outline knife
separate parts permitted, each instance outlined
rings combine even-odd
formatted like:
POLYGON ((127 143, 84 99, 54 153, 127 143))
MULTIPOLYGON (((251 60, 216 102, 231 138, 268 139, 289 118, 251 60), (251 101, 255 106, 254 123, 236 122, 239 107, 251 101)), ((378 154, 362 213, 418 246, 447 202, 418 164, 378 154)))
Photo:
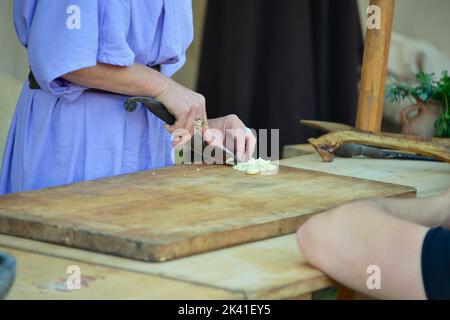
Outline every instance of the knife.
MULTIPOLYGON (((210 152, 211 156, 205 155, 204 151, 209 145, 201 136, 195 135, 191 139, 190 143, 186 146, 191 152, 201 156, 201 159, 209 158, 212 162, 210 163, 233 165, 238 162, 234 153, 221 144, 212 146, 214 149, 210 152), (201 139, 202 143, 201 150, 194 143, 197 139, 201 139)), ((141 97, 131 97, 126 100, 124 106, 125 110, 129 112, 135 111, 139 103, 140 103, 148 110, 167 124, 172 126, 176 121, 175 116, 171 113, 168 110, 163 103, 154 98, 148 97, 141 97)))
POLYGON ((338 156, 342 157, 349 158, 357 156, 365 156, 370 158, 379 159, 391 159, 410 160, 433 161, 437 161, 430 157, 422 156, 410 153, 401 152, 358 144, 348 143, 349 144, 344 144, 337 149, 335 153, 338 156))

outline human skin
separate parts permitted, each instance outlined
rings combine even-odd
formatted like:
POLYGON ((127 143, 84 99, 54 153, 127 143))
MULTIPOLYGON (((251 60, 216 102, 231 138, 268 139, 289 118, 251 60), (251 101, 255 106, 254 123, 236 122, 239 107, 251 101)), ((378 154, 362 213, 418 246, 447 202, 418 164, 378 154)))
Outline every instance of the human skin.
POLYGON ((300 227, 297 233, 298 242, 302 252, 307 261, 327 274, 340 283, 356 291, 368 296, 379 299, 426 299, 422 277, 421 262, 421 256, 423 240, 430 227, 439 226, 450 228, 450 189, 437 197, 422 199, 372 199, 357 201, 340 206, 313 217, 300 227), (367 268, 372 265, 377 265, 381 271, 381 290, 371 290, 367 287, 366 282, 368 277, 367 268))
MULTIPOLYGON (((164 104, 176 119, 175 125, 165 125, 166 129, 171 133, 183 131, 193 135, 196 118, 207 120, 205 97, 179 84, 172 79, 144 65, 136 64, 129 67, 123 67, 99 63, 95 66, 77 70, 62 76, 66 80, 85 87, 99 89, 120 94, 132 96, 145 96, 154 97, 164 104)), ((246 127, 236 115, 228 115, 224 117, 213 119, 208 119, 207 125, 203 128, 204 132, 209 128, 224 130, 235 130, 233 135, 227 138, 235 139, 237 159, 247 160, 253 152, 256 144, 256 138, 245 129, 246 127)), ((174 140, 175 145, 184 140, 176 136, 174 140)), ((228 137, 224 134, 224 140, 228 137)))

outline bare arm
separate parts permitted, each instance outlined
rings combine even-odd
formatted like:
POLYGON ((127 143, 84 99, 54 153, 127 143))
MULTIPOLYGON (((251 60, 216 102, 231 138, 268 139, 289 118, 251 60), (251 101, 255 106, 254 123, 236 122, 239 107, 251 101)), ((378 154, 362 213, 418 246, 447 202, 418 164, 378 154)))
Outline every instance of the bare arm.
POLYGON ((303 254, 307 261, 324 272, 338 282, 356 291, 375 298, 386 299, 426 299, 421 270, 421 252, 424 237, 428 230, 426 227, 393 217, 367 201, 360 201, 344 205, 313 217, 300 227, 297 234, 299 245, 303 254), (380 271, 381 289, 371 289, 366 285, 370 275, 368 271, 368 266, 378 266, 380 271))
POLYGON ((382 210, 398 218, 422 225, 431 227, 441 225, 450 228, 450 188, 449 190, 435 197, 420 199, 372 199, 367 201, 377 206, 382 210))
POLYGON ((421 258, 423 241, 428 230, 427 226, 443 225, 450 226, 450 189, 439 196, 425 199, 372 199, 353 202, 338 207, 313 217, 300 227, 297 234, 299 245, 305 257, 310 263, 323 271, 339 282, 359 292, 376 298, 397 299, 426 299, 422 277, 421 258), (367 285, 367 268, 373 265, 378 266, 381 271, 381 289, 370 290, 367 285))
POLYGON ((97 64, 96 66, 82 69, 64 75, 63 78, 71 82, 82 86, 133 96, 147 96, 154 97, 161 101, 176 118, 176 123, 172 126, 165 126, 171 133, 178 129, 182 129, 192 134, 196 118, 207 120, 205 101, 203 96, 184 87, 173 80, 154 70, 143 65, 135 64, 129 67, 123 67, 104 64, 97 64))
POLYGON ((139 64, 135 64, 129 67, 123 67, 104 64, 97 64, 96 66, 82 69, 64 75, 63 78, 73 83, 87 87, 94 88, 131 96, 150 96, 155 97, 160 95, 166 88, 168 79, 157 71, 139 64))
MULTIPOLYGON (((176 123, 171 126, 165 125, 168 131, 176 136, 178 132, 193 134, 195 120, 199 118, 207 120, 205 101, 203 96, 184 87, 173 80, 150 68, 139 64, 135 64, 129 67, 122 67, 99 63, 93 67, 81 69, 64 75, 63 78, 73 83, 90 88, 94 88, 131 96, 147 96, 154 97, 161 101, 177 119, 176 123)), ((255 137, 251 134, 245 133, 245 130, 237 130, 238 134, 244 135, 244 139, 236 139, 241 142, 236 150, 236 154, 239 160, 250 156, 253 152, 256 142, 255 137)), ((220 129, 225 133, 227 129, 242 129, 246 127, 236 116, 231 115, 224 117, 210 120, 209 122, 213 128, 220 129)), ((174 137, 175 144, 182 139, 174 137)))

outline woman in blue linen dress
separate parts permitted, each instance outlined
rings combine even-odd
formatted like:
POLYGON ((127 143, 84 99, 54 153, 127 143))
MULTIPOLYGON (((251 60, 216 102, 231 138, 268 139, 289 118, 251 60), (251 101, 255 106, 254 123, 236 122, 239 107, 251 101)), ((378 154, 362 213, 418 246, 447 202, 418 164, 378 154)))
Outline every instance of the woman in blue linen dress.
MULTIPOLYGON (((16 107, 5 150, 0 180, 0 194, 32 190, 172 165, 172 148, 171 133, 178 129, 192 130, 196 119, 206 119, 205 101, 202 96, 178 84, 169 78, 185 63, 185 52, 193 38, 192 11, 191 0, 16 0, 14 6, 14 17, 16 32, 21 43, 27 48, 30 67, 41 89, 31 89, 26 81, 16 107), (174 126, 167 126, 159 119, 142 107, 131 113, 125 111, 123 105, 128 95, 157 97, 178 118, 174 126), (112 94, 84 92, 88 87, 118 93, 112 94), (161 64, 161 73, 147 67, 161 64)), ((216 119, 208 119, 209 126, 220 130, 245 128, 244 124, 234 115, 216 119)), ((245 136, 245 143, 235 152, 247 155, 254 151, 254 136, 245 136)))

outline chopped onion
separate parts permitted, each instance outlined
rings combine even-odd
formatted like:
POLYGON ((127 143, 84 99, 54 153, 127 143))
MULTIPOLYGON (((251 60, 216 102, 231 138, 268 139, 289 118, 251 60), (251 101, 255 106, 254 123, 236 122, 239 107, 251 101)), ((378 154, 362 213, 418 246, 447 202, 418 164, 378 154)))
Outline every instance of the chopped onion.
POLYGON ((277 166, 273 164, 272 164, 270 160, 265 160, 260 158, 258 159, 251 159, 246 162, 239 163, 232 167, 238 171, 245 172, 248 174, 252 175, 261 174, 269 174, 273 173, 277 171, 277 166))

